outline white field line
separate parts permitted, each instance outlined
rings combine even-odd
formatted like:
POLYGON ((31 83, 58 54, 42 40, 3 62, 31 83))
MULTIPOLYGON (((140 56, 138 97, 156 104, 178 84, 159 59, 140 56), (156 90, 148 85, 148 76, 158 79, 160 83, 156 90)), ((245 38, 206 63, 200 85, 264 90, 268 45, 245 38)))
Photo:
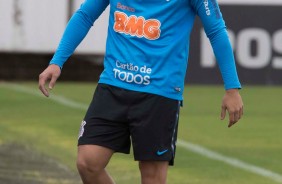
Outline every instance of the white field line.
POLYGON ((279 174, 269 170, 250 164, 249 164, 238 159, 222 155, 222 154, 215 152, 196 144, 189 143, 185 141, 179 139, 177 145, 184 148, 188 150, 196 153, 214 160, 220 161, 232 166, 251 172, 255 174, 269 178, 279 183, 282 183, 282 175, 279 174))
MULTIPOLYGON (((212 151, 206 148, 196 144, 190 143, 180 139, 178 139, 177 145, 187 150, 198 154, 209 158, 215 160, 220 161, 224 163, 232 166, 252 173, 261 176, 265 177, 277 182, 278 183, 282 183, 282 175, 266 169, 250 164, 249 164, 238 159, 222 155, 222 154, 212 151)), ((60 96, 53 95, 48 98, 53 101, 63 105, 69 107, 81 110, 85 110, 87 109, 87 105, 79 103, 76 102, 61 96, 60 96)), ((32 89, 20 85, 8 83, 0 83, 0 87, 4 87, 16 91, 36 96, 43 97, 43 96, 38 90, 38 92, 32 89)))

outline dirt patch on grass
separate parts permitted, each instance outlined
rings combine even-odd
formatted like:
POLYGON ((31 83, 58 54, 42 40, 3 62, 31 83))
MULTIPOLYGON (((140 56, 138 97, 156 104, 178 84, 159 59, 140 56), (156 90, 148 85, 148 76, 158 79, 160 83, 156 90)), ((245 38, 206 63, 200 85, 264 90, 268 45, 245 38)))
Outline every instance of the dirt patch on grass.
POLYGON ((3 184, 81 184, 78 174, 72 171, 65 166, 46 156, 32 150, 25 146, 17 144, 11 143, 9 144, 4 144, 0 145, 0 183, 3 184))

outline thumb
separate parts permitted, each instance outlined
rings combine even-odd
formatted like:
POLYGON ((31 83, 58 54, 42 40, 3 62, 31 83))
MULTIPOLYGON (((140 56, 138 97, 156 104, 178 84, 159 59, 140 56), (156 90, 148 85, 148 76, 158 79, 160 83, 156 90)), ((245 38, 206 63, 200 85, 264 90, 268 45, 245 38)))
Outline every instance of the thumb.
POLYGON ((221 120, 224 120, 226 115, 226 106, 222 106, 221 111, 221 120))
POLYGON ((55 85, 55 84, 57 80, 59 78, 53 75, 49 84, 49 89, 52 90, 55 85))

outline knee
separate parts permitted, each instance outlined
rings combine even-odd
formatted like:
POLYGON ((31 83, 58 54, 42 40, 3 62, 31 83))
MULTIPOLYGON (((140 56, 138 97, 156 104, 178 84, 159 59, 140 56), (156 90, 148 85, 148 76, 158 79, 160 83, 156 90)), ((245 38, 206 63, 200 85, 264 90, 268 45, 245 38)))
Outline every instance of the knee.
POLYGON ((94 167, 90 165, 84 158, 78 157, 77 160, 76 164, 77 168, 80 173, 84 173, 85 171, 89 171, 93 170, 92 167, 94 167))
POLYGON ((81 174, 87 173, 98 174, 105 169, 103 168, 105 167, 100 166, 99 164, 92 161, 92 162, 87 161, 87 159, 81 158, 77 158, 77 160, 76 165, 79 172, 81 174))

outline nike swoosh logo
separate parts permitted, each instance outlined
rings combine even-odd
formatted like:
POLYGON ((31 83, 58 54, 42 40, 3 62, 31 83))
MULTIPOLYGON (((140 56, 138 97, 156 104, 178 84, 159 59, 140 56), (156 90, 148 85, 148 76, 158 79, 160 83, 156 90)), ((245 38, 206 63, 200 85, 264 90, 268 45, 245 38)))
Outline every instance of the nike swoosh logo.
POLYGON ((160 156, 164 154, 169 150, 167 148, 166 150, 160 151, 158 149, 157 154, 159 156, 160 156))

